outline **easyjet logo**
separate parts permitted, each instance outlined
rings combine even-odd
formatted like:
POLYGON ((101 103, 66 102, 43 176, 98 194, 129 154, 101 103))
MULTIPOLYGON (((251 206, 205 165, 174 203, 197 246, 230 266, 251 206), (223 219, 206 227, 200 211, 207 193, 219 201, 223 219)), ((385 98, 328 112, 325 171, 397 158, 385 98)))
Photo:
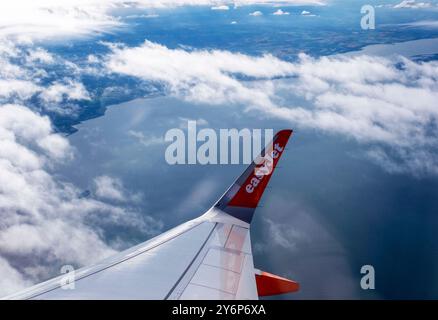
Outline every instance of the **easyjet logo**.
POLYGON ((272 151, 267 153, 264 157, 260 158, 258 162, 262 164, 260 167, 256 167, 254 175, 249 182, 245 187, 246 193, 253 193, 264 177, 270 175, 274 168, 274 160, 279 158, 285 147, 280 146, 279 143, 275 143, 272 151))

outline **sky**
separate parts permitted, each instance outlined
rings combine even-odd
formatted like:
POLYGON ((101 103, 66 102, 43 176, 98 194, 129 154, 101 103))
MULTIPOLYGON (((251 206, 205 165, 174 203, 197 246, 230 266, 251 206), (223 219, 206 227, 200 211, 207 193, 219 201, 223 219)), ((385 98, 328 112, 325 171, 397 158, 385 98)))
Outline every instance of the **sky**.
POLYGON ((301 277, 306 285, 301 298, 437 297, 437 285, 433 280, 408 296, 390 288, 392 283, 420 269, 411 262, 406 270, 381 279, 382 289, 374 295, 357 290, 357 267, 371 259, 386 275, 397 258, 404 257, 429 265, 426 276, 438 279, 432 267, 438 262, 432 234, 438 220, 431 213, 437 209, 433 197, 438 181, 437 131, 438 69, 436 44, 412 55, 393 48, 388 43, 437 38, 438 4, 434 1, 376 1, 377 29, 369 34, 359 28, 361 3, 348 4, 344 1, 257 1, 162 0, 158 1, 23 1, 0 3, 0 211, 2 218, 0 229, 0 295, 5 295, 57 274, 60 265, 84 266, 157 234, 205 210, 243 168, 237 167, 224 168, 234 173, 226 180, 215 166, 170 168, 162 161, 163 133, 170 128, 183 126, 188 118, 214 128, 231 127, 273 128, 292 127, 298 132, 294 153, 303 152, 295 160, 301 171, 285 170, 305 187, 302 192, 288 186, 289 178, 279 176, 276 191, 265 202, 276 214, 269 215, 264 207, 257 218, 253 238, 267 241, 253 240, 256 263, 269 256, 266 267, 285 265, 280 271, 292 277, 301 277), (145 178, 161 183, 175 176, 189 181, 171 189, 150 190, 147 184, 135 180, 134 169, 144 171, 145 178), (409 235, 409 228, 424 234, 413 243, 422 250, 395 244, 395 239, 409 235), (178 193, 176 216, 164 214, 172 207, 152 203, 159 197, 168 197, 178 193), (368 248, 361 239, 377 223, 379 233, 368 248), (369 44, 385 44, 386 52, 359 50, 369 44), (356 219, 335 211, 337 206, 364 216, 356 219), (319 278, 321 265, 328 265, 334 277, 319 278), (113 108, 127 109, 112 119, 110 104, 127 103, 113 108), (359 197, 361 192, 379 204, 372 204, 359 197), (288 258, 268 253, 277 248, 288 258), (155 168, 144 159, 146 154, 160 174, 151 173, 155 168), (398 226, 401 231, 391 234, 390 225, 398 226), (208 173, 220 180, 221 185, 206 177, 208 173), (391 258, 382 257, 381 246, 391 258), (399 220, 394 217, 397 211, 404 215, 399 220), (130 107, 130 100, 143 107, 130 107), (133 155, 132 161, 124 157, 124 153, 133 155), (370 192, 378 188, 380 197, 370 192), (357 190, 356 181, 364 184, 357 190))

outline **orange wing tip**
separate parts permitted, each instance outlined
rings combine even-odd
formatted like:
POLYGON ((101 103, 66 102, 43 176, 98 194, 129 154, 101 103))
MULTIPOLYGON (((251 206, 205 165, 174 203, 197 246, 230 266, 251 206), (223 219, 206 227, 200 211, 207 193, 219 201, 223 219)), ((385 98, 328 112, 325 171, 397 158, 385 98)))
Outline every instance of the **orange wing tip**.
POLYGON ((299 283, 264 271, 257 270, 255 275, 258 294, 260 296, 269 296, 282 294, 294 292, 298 291, 300 287, 299 283))

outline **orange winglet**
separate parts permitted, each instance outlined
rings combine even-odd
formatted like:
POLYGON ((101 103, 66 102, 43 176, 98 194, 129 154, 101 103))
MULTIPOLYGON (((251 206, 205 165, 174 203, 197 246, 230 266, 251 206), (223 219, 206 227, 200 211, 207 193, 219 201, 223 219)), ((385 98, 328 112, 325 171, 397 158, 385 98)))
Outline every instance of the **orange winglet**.
POLYGON ((265 272, 264 271, 256 270, 256 283, 259 296, 266 296, 277 295, 286 293, 295 292, 299 290, 299 283, 276 275, 265 272))

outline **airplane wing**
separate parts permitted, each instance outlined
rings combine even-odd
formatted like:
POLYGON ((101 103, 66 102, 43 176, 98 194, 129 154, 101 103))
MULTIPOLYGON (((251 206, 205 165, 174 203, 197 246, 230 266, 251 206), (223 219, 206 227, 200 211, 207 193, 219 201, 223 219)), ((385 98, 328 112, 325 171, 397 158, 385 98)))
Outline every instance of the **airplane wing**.
POLYGON ((39 284, 16 294, 6 297, 6 299, 256 299, 260 296, 297 291, 299 283, 258 270, 254 268, 250 237, 250 225, 252 217, 265 188, 284 150, 292 130, 282 130, 275 135, 273 140, 217 202, 214 206, 201 216, 166 232, 150 240, 122 252, 95 265, 74 271, 74 282, 66 284, 64 275, 39 284))

